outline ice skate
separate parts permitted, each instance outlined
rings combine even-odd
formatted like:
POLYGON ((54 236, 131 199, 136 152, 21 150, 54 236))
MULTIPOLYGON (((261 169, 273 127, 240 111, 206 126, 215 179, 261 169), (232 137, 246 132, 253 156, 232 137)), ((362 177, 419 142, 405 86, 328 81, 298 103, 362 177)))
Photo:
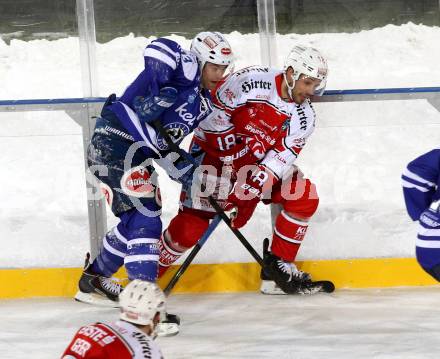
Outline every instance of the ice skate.
POLYGON ((310 274, 297 269, 296 265, 285 261, 271 253, 268 249, 269 245, 269 241, 266 237, 263 244, 263 262, 264 264, 260 276, 262 280, 260 291, 264 294, 278 295, 287 294, 313 294, 319 292, 327 292, 329 293, 334 291, 334 286, 332 282, 328 281, 312 281, 310 274))
POLYGON ((79 281, 79 289, 74 298, 78 301, 96 305, 112 307, 119 307, 118 298, 119 295, 122 290, 122 286, 113 279, 94 273, 91 268, 90 257, 89 252, 86 257, 84 270, 79 281))

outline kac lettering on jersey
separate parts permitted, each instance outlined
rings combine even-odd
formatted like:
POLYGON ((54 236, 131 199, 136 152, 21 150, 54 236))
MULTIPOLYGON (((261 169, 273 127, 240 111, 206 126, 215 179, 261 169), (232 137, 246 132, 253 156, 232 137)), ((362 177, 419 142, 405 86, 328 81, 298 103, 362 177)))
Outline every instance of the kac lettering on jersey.
POLYGON ((196 119, 186 108, 186 106, 189 104, 186 102, 182 104, 182 105, 175 109, 175 112, 178 113, 179 117, 187 123, 188 123, 189 126, 193 126, 194 122, 196 119))

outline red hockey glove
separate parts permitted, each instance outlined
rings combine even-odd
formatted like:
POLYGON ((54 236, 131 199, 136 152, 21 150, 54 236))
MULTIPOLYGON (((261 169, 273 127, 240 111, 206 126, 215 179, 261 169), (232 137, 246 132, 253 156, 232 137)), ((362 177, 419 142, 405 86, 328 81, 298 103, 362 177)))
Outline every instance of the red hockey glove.
POLYGON ((246 143, 248 147, 253 155, 257 160, 262 160, 260 159, 264 158, 265 154, 267 151, 266 146, 260 141, 254 137, 250 137, 246 138, 246 143))
POLYGON ((249 221, 258 203, 263 196, 266 198, 271 191, 273 185, 276 180, 275 176, 262 165, 253 166, 246 166, 239 170, 237 181, 230 195, 229 195, 225 209, 227 211, 235 210, 235 212, 231 218, 231 223, 234 228, 241 228, 249 221))

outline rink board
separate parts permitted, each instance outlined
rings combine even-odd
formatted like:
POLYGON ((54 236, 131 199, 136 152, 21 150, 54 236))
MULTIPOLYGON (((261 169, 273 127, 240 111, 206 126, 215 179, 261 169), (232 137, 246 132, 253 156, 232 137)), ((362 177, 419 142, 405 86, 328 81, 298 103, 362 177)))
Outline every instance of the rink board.
MULTIPOLYGON (((310 272, 315 280, 326 279, 332 280, 338 288, 358 288, 437 285, 435 281, 421 269, 414 258, 380 258, 376 259, 326 260, 297 262, 298 267, 305 271, 310 272)), ((27 269, 4 269, 0 270, 1 289, 0 298, 20 298, 54 296, 70 297, 75 294, 78 280, 81 274, 82 268, 31 268, 27 269)), ((221 264, 193 264, 180 279, 173 292, 186 293, 223 292, 241 292, 258 290, 260 284, 259 275, 260 269, 257 263, 225 263, 221 264)), ((172 275, 179 267, 173 266, 160 281, 161 285, 165 287, 172 275)), ((122 280, 126 277, 125 272, 121 270, 116 276, 122 280)))

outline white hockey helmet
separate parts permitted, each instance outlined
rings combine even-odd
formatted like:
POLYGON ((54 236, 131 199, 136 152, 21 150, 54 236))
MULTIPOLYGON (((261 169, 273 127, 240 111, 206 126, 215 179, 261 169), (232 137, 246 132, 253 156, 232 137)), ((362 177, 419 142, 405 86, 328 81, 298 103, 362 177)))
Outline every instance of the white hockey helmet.
POLYGON ((157 312, 165 312, 165 295, 156 283, 135 279, 129 283, 119 295, 120 319, 136 324, 143 325, 153 325, 153 320, 157 312))
MULTIPOLYGON (((325 90, 328 72, 328 68, 326 59, 323 56, 318 50, 312 47, 300 45, 295 45, 286 58, 284 66, 284 73, 290 67, 292 67, 294 71, 293 77, 296 82, 302 74, 322 81, 315 91, 315 95, 321 96, 325 90)), ((295 84, 294 82, 292 86, 290 86, 286 79, 287 85, 289 89, 289 95, 295 84)))
POLYGON ((219 65, 232 66, 234 59, 230 44, 222 34, 218 32, 201 32, 196 35, 192 41, 190 51, 194 53, 198 60, 201 72, 206 62, 208 62, 219 65))

